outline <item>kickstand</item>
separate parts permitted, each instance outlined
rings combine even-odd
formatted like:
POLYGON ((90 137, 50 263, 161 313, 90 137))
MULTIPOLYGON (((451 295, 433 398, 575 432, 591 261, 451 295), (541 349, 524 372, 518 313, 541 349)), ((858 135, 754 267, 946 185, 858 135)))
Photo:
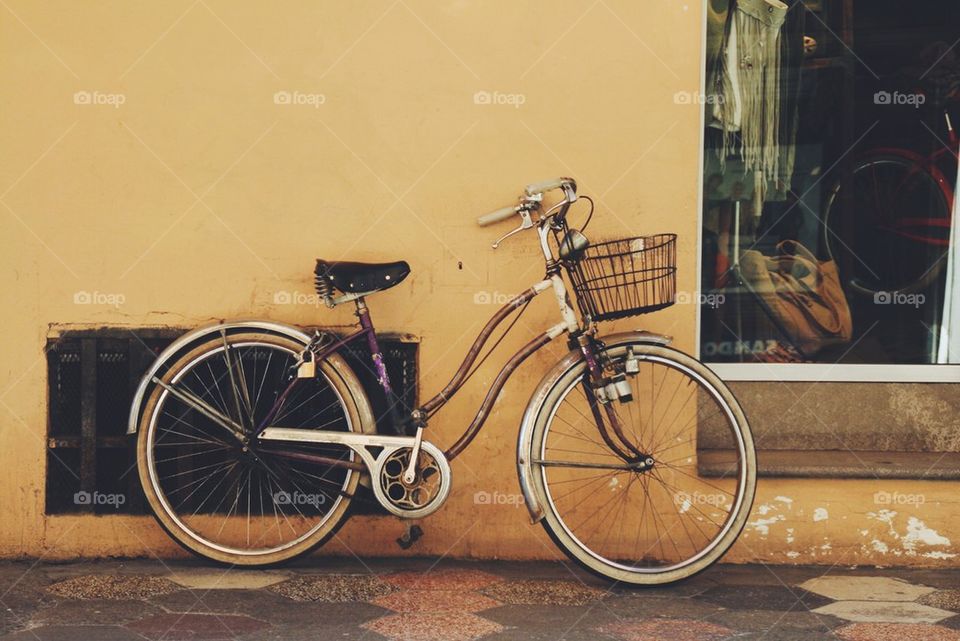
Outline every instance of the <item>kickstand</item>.
POLYGON ((396 543, 403 549, 406 550, 413 546, 414 543, 423 536, 423 530, 419 525, 406 521, 404 534, 396 539, 396 543))

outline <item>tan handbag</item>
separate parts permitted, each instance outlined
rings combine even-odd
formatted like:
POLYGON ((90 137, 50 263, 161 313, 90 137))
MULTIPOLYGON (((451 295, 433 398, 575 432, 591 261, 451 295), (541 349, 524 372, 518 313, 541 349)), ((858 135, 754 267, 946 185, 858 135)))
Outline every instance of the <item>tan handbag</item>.
POLYGON ((774 320, 799 350, 806 356, 811 356, 826 346, 847 343, 852 339, 852 316, 841 285, 836 265, 833 261, 820 261, 806 248, 797 241, 787 240, 777 244, 777 256, 768 257, 755 250, 746 250, 740 258, 741 273, 746 283, 760 299, 774 320))

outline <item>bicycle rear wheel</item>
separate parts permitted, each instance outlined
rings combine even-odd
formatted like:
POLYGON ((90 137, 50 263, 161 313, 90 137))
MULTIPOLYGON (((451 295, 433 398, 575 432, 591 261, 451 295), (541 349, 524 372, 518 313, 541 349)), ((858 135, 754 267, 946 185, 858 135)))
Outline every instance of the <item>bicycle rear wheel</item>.
MULTIPOLYGON (((287 389, 303 344, 287 337, 257 332, 243 332, 215 337, 199 345, 173 364, 147 399, 139 428, 137 458, 140 478, 148 503, 159 522, 174 539, 193 553, 218 562, 242 565, 269 565, 289 560, 326 541, 343 521, 361 476, 354 453, 345 446, 319 444, 259 443, 252 435, 287 389), (211 414, 211 410, 239 426, 249 441, 244 443, 211 414)), ((358 432, 372 430, 372 415, 365 395, 349 367, 335 354, 317 365, 316 377, 297 380, 270 421, 271 426, 358 432)))
MULTIPOLYGON (((632 389, 632 401, 612 401, 611 408, 619 417, 625 439, 615 437, 617 452, 599 430, 584 383, 588 371, 582 359, 560 375, 547 395, 534 424, 530 453, 532 489, 544 510, 543 525, 553 539, 568 555, 592 572, 617 581, 637 585, 657 585, 684 579, 710 566, 730 548, 745 525, 753 501, 756 482, 756 459, 749 426, 737 401, 723 383, 703 364, 676 350, 639 342, 624 342, 605 349, 609 367, 622 370, 625 359, 637 358, 640 371, 627 377, 632 389), (636 465, 651 458, 653 466, 641 471, 636 465)), ((606 407, 596 406, 606 422, 606 407)))

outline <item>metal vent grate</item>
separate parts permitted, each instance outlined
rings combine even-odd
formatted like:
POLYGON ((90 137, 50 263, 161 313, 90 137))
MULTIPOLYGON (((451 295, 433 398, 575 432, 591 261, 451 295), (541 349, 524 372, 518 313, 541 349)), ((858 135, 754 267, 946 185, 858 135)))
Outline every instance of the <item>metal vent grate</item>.
MULTIPOLYGON (((399 404, 397 409, 400 416, 407 415, 418 406, 417 361, 417 351, 418 345, 411 337, 383 334, 378 339, 392 387, 398 398, 399 404)), ((394 434, 389 419, 389 409, 372 366, 370 352, 364 339, 350 343, 344 355, 348 363, 357 374, 368 393, 377 422, 378 431, 385 434, 394 434)))
POLYGON ((88 331, 71 331, 47 343, 49 395, 46 489, 46 514, 85 512, 101 514, 118 513, 142 513, 144 504, 134 464, 135 458, 134 442, 125 434, 127 417, 132 395, 143 373, 164 347, 181 334, 181 330, 141 330, 100 329, 88 331))
MULTIPOLYGON (((135 439, 125 434, 130 403, 140 379, 162 350, 186 331, 181 329, 125 329, 106 328, 86 331, 70 331, 48 341, 47 352, 49 394, 45 509, 47 514, 81 513, 112 514, 121 513, 144 514, 145 506, 135 466, 135 439)), ((379 338, 389 376, 399 396, 401 415, 417 405, 417 344, 411 337, 386 334, 379 338)), ((391 433, 387 420, 387 405, 370 365, 370 356, 365 344, 357 340, 344 355, 361 380, 370 397, 380 430, 391 433)))

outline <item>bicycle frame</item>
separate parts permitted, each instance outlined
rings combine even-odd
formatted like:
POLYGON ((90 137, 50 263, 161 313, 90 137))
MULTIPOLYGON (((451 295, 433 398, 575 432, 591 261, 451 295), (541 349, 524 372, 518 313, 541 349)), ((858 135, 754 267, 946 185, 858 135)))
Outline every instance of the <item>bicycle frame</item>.
MULTIPOLYGON (((494 212, 500 217, 518 212, 523 219, 522 225, 495 241, 494 248, 507 238, 528 229, 536 228, 545 264, 545 278, 518 295, 494 314, 474 341, 459 368, 443 389, 403 420, 398 417, 395 409, 399 402, 391 384, 365 298, 370 292, 350 294, 337 298, 327 298, 330 306, 349 301, 355 302, 359 326, 356 331, 313 352, 312 342, 306 346, 303 357, 310 353, 312 360, 323 360, 350 342, 366 337, 375 373, 386 399, 395 436, 370 436, 363 438, 366 445, 384 447, 383 439, 409 439, 413 455, 405 473, 412 483, 414 463, 418 454, 427 420, 458 392, 469 377, 482 349, 496 328, 516 310, 547 290, 552 290, 556 298, 562 320, 532 339, 507 361, 488 390, 474 417, 457 440, 442 455, 447 463, 467 448, 482 428, 507 380, 527 358, 560 335, 568 332, 570 349, 579 352, 586 365, 582 383, 598 431, 607 446, 628 464, 642 471, 654 461, 626 437, 619 416, 609 400, 619 397, 618 383, 605 379, 602 358, 595 336, 595 327, 588 316, 581 327, 573 308, 561 272, 566 263, 555 257, 550 242, 551 233, 560 244, 559 233, 569 233, 565 217, 572 203, 576 200, 575 185, 563 185, 564 198, 533 222, 529 213, 540 211, 542 195, 539 191, 535 196, 528 185, 528 197, 521 206, 494 212), (407 434, 408 426, 416 428, 414 434, 407 434)), ((252 437, 261 436, 268 441, 304 440, 321 441, 332 437, 315 435, 308 438, 300 431, 268 426, 299 379, 294 378, 256 429, 252 437)), ((318 458, 316 462, 330 464, 331 460, 318 458)), ((296 453, 298 458, 308 458, 309 454, 296 453)))
MULTIPOLYGON (((945 148, 938 149, 926 156, 907 149, 896 147, 878 147, 858 157, 858 163, 869 163, 875 158, 882 158, 891 156, 902 159, 913 166, 912 176, 918 173, 926 173, 934 180, 948 205, 953 202, 954 194, 953 181, 947 177, 940 167, 949 162, 956 162, 952 150, 945 148)), ((945 247, 949 245, 949 239, 917 233, 914 229, 934 228, 949 229, 952 221, 948 218, 944 219, 917 217, 899 218, 882 228, 906 238, 930 245, 945 247)), ((903 184, 895 186, 898 191, 903 184)))
MULTIPOLYGON (((569 297, 561 272, 561 264, 554 258, 548 242, 549 226, 541 225, 537 229, 547 266, 546 277, 515 297, 495 313, 477 336, 455 374, 439 392, 411 413, 407 420, 400 419, 395 409, 399 401, 390 381, 379 345, 376 330, 363 296, 354 298, 359 326, 357 330, 325 346, 314 354, 313 359, 322 360, 353 341, 366 337, 375 374, 387 401, 392 425, 398 435, 412 437, 406 434, 405 424, 412 424, 420 428, 426 426, 426 419, 447 404, 464 385, 485 344, 496 329, 515 311, 543 292, 552 290, 556 298, 562 320, 532 339, 510 358, 499 372, 472 420, 457 440, 443 453, 448 461, 462 453, 478 434, 489 416, 497 398, 510 377, 527 358, 560 335, 568 333, 574 338, 587 363, 591 381, 598 385, 602 377, 602 370, 594 342, 578 322, 576 314, 569 304, 569 297)), ((644 457, 624 436, 616 414, 608 408, 607 415, 614 431, 630 452, 616 446, 608 432, 591 386, 585 379, 584 387, 601 435, 614 451, 625 457, 644 457)), ((256 429, 256 435, 266 429, 299 379, 294 378, 256 429)))
MULTIPOLYGON (((474 341, 457 371, 443 389, 413 412, 425 418, 437 411, 449 402, 464 385, 470 371, 491 335, 515 311, 543 292, 553 290, 559 303, 563 321, 549 328, 526 344, 508 360, 495 379, 471 422, 458 439, 444 454, 449 461, 463 451, 477 435, 487 419, 500 392, 512 374, 528 357, 565 332, 577 332, 579 328, 575 314, 568 304, 566 288, 557 266, 556 271, 543 280, 534 284, 498 310, 489 320, 474 341)), ((315 359, 322 360, 356 340, 366 338, 371 355, 372 364, 380 387, 387 401, 393 427, 398 434, 405 434, 404 421, 397 414, 395 409, 399 402, 387 372, 374 325, 362 296, 356 300, 359 329, 327 345, 314 355, 315 359)), ((277 414, 299 379, 294 378, 258 427, 257 433, 265 429, 277 414)))
MULTIPOLYGON (((952 176, 956 175, 957 149, 960 139, 953 127, 948 111, 943 111, 947 129, 947 141, 936 148, 930 154, 924 155, 911 150, 897 147, 882 147, 871 150, 863 156, 866 160, 880 156, 890 156, 901 157, 914 166, 914 173, 923 172, 929 174, 939 187, 947 204, 952 208, 955 187, 952 176)), ((927 244, 945 247, 949 245, 949 239, 935 237, 914 232, 910 229, 929 227, 949 229, 952 223, 950 219, 941 219, 917 217, 909 217, 893 221, 893 226, 886 229, 907 238, 927 244)))

